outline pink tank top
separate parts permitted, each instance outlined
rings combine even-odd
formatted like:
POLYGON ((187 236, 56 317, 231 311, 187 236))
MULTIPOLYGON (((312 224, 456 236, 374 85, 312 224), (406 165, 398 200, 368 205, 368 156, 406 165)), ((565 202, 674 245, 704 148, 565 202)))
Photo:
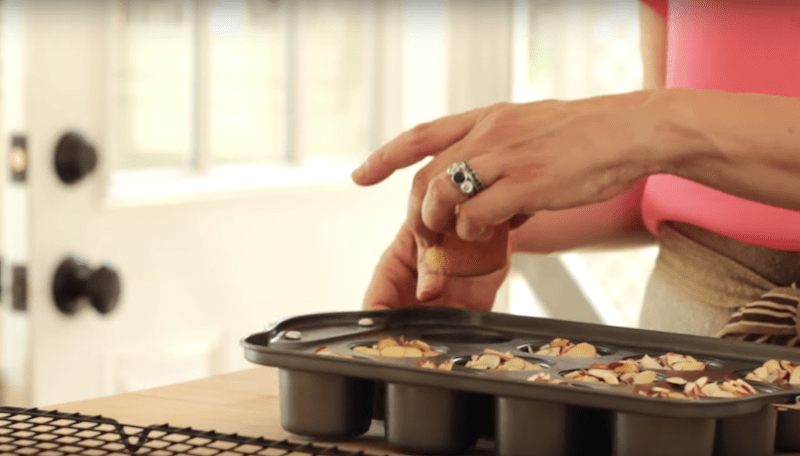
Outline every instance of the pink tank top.
MULTIPOLYGON (((800 56, 796 55, 800 40, 800 1, 775 1, 765 2, 738 0, 696 1, 692 0, 642 0, 666 18, 668 26, 668 54, 666 86, 768 94, 800 97, 800 56)), ((654 175, 647 179, 642 201, 642 217, 649 231, 656 235, 659 222, 668 220, 689 223, 743 242, 777 250, 800 251, 800 212, 775 207, 733 196, 672 175, 654 175)))

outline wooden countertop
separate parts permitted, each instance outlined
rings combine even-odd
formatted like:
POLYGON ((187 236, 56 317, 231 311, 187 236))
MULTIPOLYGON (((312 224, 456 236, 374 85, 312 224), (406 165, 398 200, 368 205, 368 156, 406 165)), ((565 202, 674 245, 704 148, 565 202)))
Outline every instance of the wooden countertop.
MULTIPOLYGON (((250 369, 211 377, 199 380, 130 393, 44 407, 42 409, 89 415, 101 415, 129 425, 142 426, 168 424, 174 427, 183 427, 278 440, 288 440, 296 442, 308 442, 301 438, 284 431, 280 424, 277 369, 268 367, 258 367, 250 369)), ((344 449, 359 450, 378 455, 405 455, 391 449, 383 443, 382 429, 372 429, 357 441, 342 442, 313 441, 320 446, 336 446, 344 449)))
MULTIPOLYGON (((183 427, 278 440, 304 441, 284 431, 280 425, 277 369, 266 367, 257 367, 238 372, 215 376, 195 381, 124 394, 50 406, 41 408, 63 412, 105 416, 126 424, 141 426, 168 424, 175 427, 183 427)), ((367 434, 354 441, 342 442, 314 442, 324 446, 337 446, 343 449, 364 451, 374 454, 399 455, 405 454, 390 450, 384 443, 382 431, 374 426, 367 434)), ((478 449, 470 454, 490 455, 494 453, 478 449)))

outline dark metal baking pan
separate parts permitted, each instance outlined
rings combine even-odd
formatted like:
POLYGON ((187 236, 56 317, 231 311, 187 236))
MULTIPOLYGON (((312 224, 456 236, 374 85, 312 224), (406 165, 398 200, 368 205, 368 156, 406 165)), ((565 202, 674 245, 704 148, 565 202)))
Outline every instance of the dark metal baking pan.
POLYGON ((368 345, 386 336, 423 340, 441 351, 438 360, 466 358, 487 348, 524 355, 522 348, 558 337, 597 345, 598 358, 566 358, 528 355, 541 361, 542 371, 558 377, 566 371, 588 367, 591 363, 676 352, 709 361, 708 371, 680 374, 692 379, 704 375, 712 381, 739 376, 772 358, 800 363, 800 352, 791 348, 643 330, 448 308, 412 308, 395 310, 314 314, 286 319, 242 340, 246 358, 254 363, 281 368, 282 426, 291 433, 324 438, 352 437, 365 432, 373 418, 384 419, 387 444, 406 451, 436 454, 454 454, 468 450, 481 435, 494 438, 499 456, 584 454, 626 456, 673 454, 705 456, 769 456, 775 450, 776 428, 783 429, 772 403, 793 403, 800 389, 757 384, 760 394, 740 398, 677 400, 636 395, 632 387, 577 384, 560 385, 526 381, 531 372, 484 372, 461 367, 446 371, 416 367, 413 359, 361 355, 350 350, 356 345, 368 345), (350 358, 314 354, 321 345, 350 358))

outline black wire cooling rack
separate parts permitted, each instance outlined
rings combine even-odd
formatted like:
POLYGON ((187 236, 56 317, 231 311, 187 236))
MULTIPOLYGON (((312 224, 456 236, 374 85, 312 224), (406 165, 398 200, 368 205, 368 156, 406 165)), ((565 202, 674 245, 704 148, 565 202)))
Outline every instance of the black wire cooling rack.
POLYGON ((88 456, 123 456, 138 455, 161 456, 185 455, 200 456, 231 456, 252 455, 275 456, 378 456, 366 453, 343 450, 336 447, 326 447, 313 444, 271 440, 257 437, 250 437, 162 425, 144 427, 122 424, 110 418, 43 410, 12 407, 0 407, 0 456, 15 455, 59 456, 75 455, 88 456))

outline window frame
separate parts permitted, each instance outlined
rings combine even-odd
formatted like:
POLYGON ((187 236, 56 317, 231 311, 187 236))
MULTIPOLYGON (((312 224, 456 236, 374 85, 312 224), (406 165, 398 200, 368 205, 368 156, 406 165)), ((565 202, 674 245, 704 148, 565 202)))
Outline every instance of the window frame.
MULTIPOLYGON (((515 13, 520 0, 502 0, 490 2, 464 2, 456 0, 403 1, 377 0, 380 23, 375 48, 377 58, 374 111, 376 120, 371 139, 372 151, 414 125, 439 117, 499 102, 511 101, 514 81, 514 55, 515 13)), ((307 162, 300 160, 292 144, 300 133, 294 121, 288 122, 287 161, 281 164, 257 163, 215 165, 209 160, 208 139, 198 136, 197 157, 189 167, 181 169, 157 169, 118 171, 114 167, 115 109, 113 105, 116 83, 111 76, 116 64, 114 46, 109 46, 108 57, 106 134, 102 146, 110 152, 103 170, 104 206, 151 205, 245 196, 255 193, 292 191, 303 186, 352 186, 349 175, 358 160, 350 158, 335 162, 307 162)), ((208 93, 207 81, 199 80, 196 112, 201 113, 208 93)), ((195 121, 198 129, 206 131, 207 116, 198 115, 195 121)), ((114 23, 109 23, 108 34, 113 37, 114 23)), ((298 114, 290 109, 286 115, 291 118, 298 114)), ((198 56, 199 65, 203 65, 203 56, 198 56)))
MULTIPOLYGON (((353 157, 329 160, 307 160, 297 148, 298 139, 302 133, 294 101, 297 97, 297 87, 291 83, 284 93, 286 124, 285 147, 281 154, 285 159, 278 163, 256 161, 226 164, 214 164, 211 157, 209 128, 210 122, 209 104, 211 88, 207 69, 210 63, 208 34, 195 27, 194 69, 193 126, 188 163, 183 167, 121 170, 116 166, 118 109, 115 105, 119 87, 114 75, 119 62, 114 39, 118 30, 114 17, 114 4, 108 3, 108 11, 105 88, 106 97, 104 135, 101 141, 105 166, 101 167, 103 183, 103 205, 109 207, 162 204, 234 197, 260 192, 311 185, 349 184, 349 173, 360 159, 353 157)), ((379 0, 374 2, 377 22, 370 52, 374 58, 374 82, 368 89, 372 94, 369 115, 374 120, 369 139, 370 151, 377 148, 403 129, 403 113, 408 107, 402 96, 406 93, 404 69, 409 65, 407 51, 408 40, 406 2, 379 0)), ((292 58, 298 30, 292 23, 296 19, 295 2, 285 0, 282 12, 286 26, 284 30, 285 55, 290 57, 286 69, 285 79, 290 82, 298 68, 298 59, 292 58)), ((197 2, 195 22, 208 20, 213 4, 209 2, 197 2)))

